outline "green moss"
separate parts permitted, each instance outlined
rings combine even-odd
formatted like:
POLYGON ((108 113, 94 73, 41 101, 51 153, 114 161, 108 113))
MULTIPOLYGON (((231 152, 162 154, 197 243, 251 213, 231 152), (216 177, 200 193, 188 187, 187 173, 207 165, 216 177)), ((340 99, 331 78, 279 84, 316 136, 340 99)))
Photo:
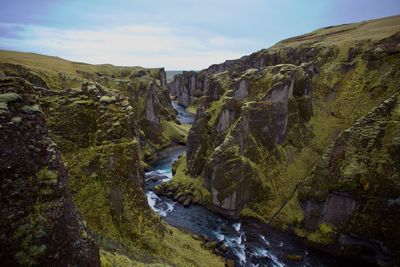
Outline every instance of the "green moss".
POLYGON ((0 103, 0 112, 4 112, 3 111, 8 109, 8 107, 7 103, 1 102, 0 103))
POLYGON ((169 142, 184 143, 186 143, 186 139, 191 125, 187 124, 183 124, 181 125, 174 123, 176 122, 168 121, 162 121, 162 123, 163 135, 165 139, 169 140, 169 142))
POLYGON ((218 116, 222 109, 224 98, 225 97, 221 97, 218 101, 213 101, 211 104, 210 108, 207 110, 211 115, 210 119, 208 121, 209 126, 214 126, 216 123, 216 119, 217 121, 218 116))
POLYGON ((95 102, 92 100, 77 100, 73 101, 71 105, 73 106, 76 105, 91 105, 95 102))
POLYGON ((191 105, 192 106, 188 106, 186 109, 186 111, 191 113, 195 114, 197 109, 197 106, 191 105))
POLYGON ((58 182, 58 172, 56 171, 49 170, 48 167, 46 167, 42 169, 37 173, 36 174, 37 179, 41 182, 45 183, 47 185, 52 185, 58 182))
POLYGON ((17 101, 22 99, 21 96, 15 93, 3 93, 5 94, 0 94, 0 102, 8 103, 17 101))
POLYGON ((11 103, 22 99, 21 96, 15 93, 3 93, 5 94, 0 94, 0 110, 7 110, 8 108, 8 103, 11 103))
POLYGON ((111 103, 116 101, 116 97, 114 96, 109 97, 111 96, 102 96, 99 101, 103 103, 111 103))
POLYGON ((140 263, 137 262, 122 254, 115 252, 111 252, 101 249, 100 252, 100 256, 101 266, 104 267, 116 267, 135 266, 140 266, 140 263))
POLYGON ((328 224, 322 222, 316 230, 308 234, 307 234, 306 238, 312 242, 319 244, 327 245, 332 244, 335 240, 335 235, 336 231, 335 228, 328 224))
POLYGON ((18 116, 14 117, 13 117, 11 121, 15 124, 18 124, 22 122, 22 118, 18 116))
POLYGON ((15 257, 17 261, 20 265, 27 266, 34 266, 38 265, 44 255, 47 248, 44 241, 51 226, 46 216, 46 211, 47 212, 51 205, 48 203, 42 203, 39 198, 35 204, 32 211, 21 222, 18 227, 13 233, 11 237, 14 243, 18 247, 15 257))
POLYGON ((197 266, 201 267, 216 266, 224 266, 224 259, 215 255, 209 250, 203 248, 201 241, 195 239, 190 235, 180 230, 170 226, 167 226, 168 232, 165 237, 160 240, 163 246, 163 248, 159 255, 152 258, 148 257, 144 258, 133 258, 123 254, 119 251, 111 252, 104 250, 100 250, 100 257, 102 266, 147 266, 151 267, 162 266, 197 266))
POLYGON ((176 171, 174 175, 172 180, 162 185, 169 189, 173 189, 175 198, 177 199, 181 196, 186 195, 192 195, 192 199, 194 203, 204 203, 202 204, 210 203, 211 199, 210 192, 204 187, 203 182, 203 178, 201 177, 194 178, 189 176, 187 173, 186 164, 186 158, 187 157, 183 156, 177 160, 174 164, 176 171))
POLYGON ((22 110, 26 113, 30 114, 33 113, 38 113, 36 112, 42 113, 41 109, 40 109, 39 105, 35 104, 34 105, 30 105, 30 106, 27 105, 22 107, 22 110))
POLYGON ((36 246, 38 245, 33 245, 28 248, 28 250, 22 251, 18 251, 15 256, 15 257, 18 263, 19 264, 23 266, 35 266, 38 264, 37 259, 41 257, 44 253, 46 249, 46 245, 42 245, 36 246))
POLYGON ((264 217, 261 216, 256 212, 250 208, 245 207, 240 213, 240 217, 245 218, 250 218, 258 220, 262 222, 267 223, 267 222, 264 217))
POLYGON ((160 218, 149 208, 141 185, 142 173, 142 163, 139 157, 137 148, 138 144, 135 139, 129 142, 114 143, 82 149, 64 156, 70 175, 69 187, 74 199, 89 227, 95 234, 122 244, 132 253, 140 255, 155 255, 165 257, 166 253, 165 243, 159 241, 165 236, 165 227, 160 218))
POLYGON ((329 224, 325 223, 323 223, 319 225, 319 230, 322 234, 327 235, 335 232, 335 228, 329 224))
POLYGON ((166 235, 164 241, 167 247, 170 251, 169 258, 169 262, 174 266, 202 266, 206 267, 211 266, 224 266, 224 259, 215 255, 210 251, 203 248, 202 243, 198 240, 196 240, 190 235, 181 231, 181 230, 168 226, 170 233, 166 235))

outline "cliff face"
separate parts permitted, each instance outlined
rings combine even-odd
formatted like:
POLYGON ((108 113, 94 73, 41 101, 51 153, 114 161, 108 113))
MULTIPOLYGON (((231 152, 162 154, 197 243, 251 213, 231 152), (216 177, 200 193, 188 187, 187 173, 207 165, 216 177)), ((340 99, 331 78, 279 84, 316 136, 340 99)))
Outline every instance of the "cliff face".
MULTIPOLYGON (((148 231, 154 232, 154 236, 162 236, 164 232, 164 227, 148 206, 143 189, 144 185, 144 172, 141 157, 141 142, 147 145, 146 133, 141 132, 135 116, 133 106, 136 100, 125 96, 123 91, 111 90, 93 82, 85 83, 78 90, 54 91, 44 91, 40 95, 42 109, 47 118, 47 123, 53 138, 60 147, 70 175, 69 187, 76 203, 90 228, 99 238, 102 248, 110 249, 110 240, 121 243, 130 248, 141 249, 146 245, 156 251, 159 247, 144 233, 148 231)), ((149 120, 143 110, 143 120, 149 120)))
MULTIPOLYGON (((280 65, 253 72, 246 73, 235 81, 237 85, 233 90, 226 93, 232 97, 225 96, 224 103, 214 124, 216 128, 216 148, 211 154, 205 168, 205 182, 212 194, 212 203, 215 208, 231 215, 237 214, 252 197, 256 202, 259 195, 254 191, 269 193, 273 192, 273 182, 263 183, 265 170, 263 165, 267 157, 273 156, 276 147, 293 136, 302 137, 306 140, 311 133, 306 124, 310 118, 311 112, 311 81, 307 73, 300 68, 293 65, 280 65), (252 101, 250 96, 245 103, 243 95, 254 96, 252 101), (270 86, 270 90, 266 92, 258 89, 270 86), (226 184, 234 185, 227 190, 226 184)), ((198 159, 191 157, 189 166, 198 159)))
POLYGON ((205 85, 205 76, 203 73, 199 73, 192 71, 185 71, 181 74, 175 75, 173 81, 168 84, 169 89, 171 94, 172 95, 177 97, 177 102, 182 105, 187 106, 192 105, 196 97, 201 96, 203 89, 205 85))
MULTIPOLYGON (((399 246, 383 236, 397 235, 394 225, 383 226, 380 221, 396 208, 397 185, 399 181, 396 158, 389 151, 396 150, 396 142, 386 140, 386 125, 395 125, 397 108, 393 96, 398 90, 400 58, 400 22, 398 16, 383 19, 322 29, 311 33, 285 40, 270 48, 239 59, 212 66, 197 73, 185 73, 178 75, 169 87, 182 104, 198 106, 195 122, 188 135, 186 173, 202 181, 211 194, 211 206, 215 211, 234 216, 250 216, 269 222, 283 229, 291 228, 298 235, 343 255, 351 255, 356 246, 371 249, 370 241, 374 240, 383 246, 373 250, 377 257, 371 256, 369 260, 383 264, 388 258, 398 257, 399 246), (361 132, 358 120, 371 112, 377 113, 376 109, 385 111, 375 119, 386 122, 365 124, 376 131, 361 132), (368 153, 373 153, 374 157, 387 159, 385 167, 354 155, 364 154, 368 158, 368 153), (371 190, 365 193, 362 185, 352 187, 350 193, 345 183, 358 183, 353 180, 365 180, 371 190), (380 203, 362 204, 361 195, 368 195, 368 199, 380 199, 380 203), (391 178, 391 192, 383 190, 379 183, 391 178), (339 152, 329 152, 329 145, 340 143, 339 152), (335 157, 340 153, 340 162, 325 161, 325 157, 335 157), (386 100, 392 104, 390 108, 376 107, 386 100), (335 209, 343 209, 344 215, 335 215, 335 209), (364 142, 355 140, 371 133, 364 142), (361 218, 368 219, 361 231, 361 218), (349 245, 342 250, 337 243, 349 245), (346 131, 358 132, 349 136, 346 131), (384 139, 386 149, 380 147, 384 139), (344 170, 346 164, 352 165, 344 170)), ((389 140, 397 140, 399 132, 390 128, 389 140)), ((359 252, 367 257, 368 252, 359 252)), ((397 215, 392 219, 398 223, 397 215)))
POLYGON ((360 244, 369 249, 372 253, 363 256, 373 261, 384 263, 394 255, 389 251, 396 251, 400 246, 400 234, 395 230, 400 220, 400 155, 400 94, 395 94, 356 122, 353 127, 345 130, 335 141, 318 162, 313 171, 299 190, 299 201, 304 213, 304 227, 310 230, 315 230, 322 224, 328 224, 335 228, 335 233, 331 233, 330 239, 342 254, 348 253, 357 255, 360 244))
POLYGON ((43 114, 39 107, 37 92, 30 84, 21 79, 0 79, 0 131, 2 137, 0 141, 1 153, 0 161, 1 197, 0 209, 1 213, 1 248, 0 256, 4 265, 11 266, 18 264, 22 266, 45 265, 81 265, 100 266, 99 255, 99 250, 91 234, 67 191, 67 183, 68 175, 59 150, 50 137, 43 114))

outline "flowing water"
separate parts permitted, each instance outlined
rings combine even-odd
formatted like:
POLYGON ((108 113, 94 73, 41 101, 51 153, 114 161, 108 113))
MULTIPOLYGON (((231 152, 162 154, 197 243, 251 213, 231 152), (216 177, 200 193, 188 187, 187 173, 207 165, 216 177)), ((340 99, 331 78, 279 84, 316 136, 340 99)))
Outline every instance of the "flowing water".
MULTIPOLYGON (((212 212, 201 206, 193 205, 186 207, 168 198, 156 195, 152 190, 153 187, 161 182, 172 179, 172 172, 171 167, 173 162, 181 155, 185 153, 185 146, 178 146, 165 157, 161 159, 152 165, 153 170, 146 173, 146 191, 148 202, 151 208, 162 217, 165 221, 174 226, 198 235, 205 235, 210 239, 217 241, 223 242, 229 247, 225 257, 234 259, 236 266, 330 266, 352 266, 344 262, 339 261, 339 259, 309 248, 300 242, 298 238, 292 235, 275 230, 265 224, 255 221, 248 221, 234 220, 212 212), (288 260, 286 255, 298 255, 302 256, 302 260, 298 262, 288 260), (148 179, 157 175, 160 179, 156 180, 148 179)), ((178 112, 178 119, 183 123, 192 123, 194 119, 194 115, 186 112, 185 108, 173 102, 173 106, 178 112)))

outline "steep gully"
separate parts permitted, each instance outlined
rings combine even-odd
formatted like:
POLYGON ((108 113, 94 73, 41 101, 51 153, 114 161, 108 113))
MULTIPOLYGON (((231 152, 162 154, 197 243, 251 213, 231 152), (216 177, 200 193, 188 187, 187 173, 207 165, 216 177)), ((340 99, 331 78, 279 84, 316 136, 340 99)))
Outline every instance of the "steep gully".
MULTIPOLYGON (((167 223, 197 235, 207 236, 208 239, 223 243, 228 247, 225 257, 234 259, 237 266, 350 266, 336 258, 306 247, 298 238, 286 233, 282 233, 273 229, 267 225, 253 220, 234 220, 212 212, 201 206, 195 205, 184 207, 180 204, 172 200, 165 197, 156 195, 153 191, 154 186, 172 179, 172 163, 181 155, 185 153, 186 146, 178 146, 166 152, 164 157, 160 159, 152 165, 152 170, 146 173, 146 193, 148 202, 151 208, 162 217, 167 223), (288 259, 288 255, 296 255, 301 256, 301 261, 292 261, 288 259)), ((177 116, 181 123, 193 124, 194 119, 194 115, 186 111, 184 107, 172 102, 174 109, 178 112, 177 116)))

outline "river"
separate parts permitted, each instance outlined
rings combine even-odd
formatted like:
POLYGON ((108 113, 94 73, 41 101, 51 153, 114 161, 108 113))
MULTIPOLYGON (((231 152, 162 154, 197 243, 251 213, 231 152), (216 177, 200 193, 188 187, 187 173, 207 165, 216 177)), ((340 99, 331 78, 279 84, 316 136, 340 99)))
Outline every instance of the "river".
MULTIPOLYGON (((146 178, 154 176, 158 176, 162 179, 154 182, 151 180, 146 179, 146 194, 150 207, 164 219, 167 223, 178 228, 184 229, 194 234, 201 235, 205 235, 210 239, 225 243, 229 247, 225 257, 235 259, 235 266, 297 266, 322 266, 326 267, 341 266, 351 266, 350 264, 343 262, 337 258, 307 247, 296 237, 290 234, 281 232, 274 229, 265 224, 252 220, 234 220, 210 211, 202 206, 192 205, 188 207, 184 207, 180 204, 168 198, 156 195, 151 189, 162 181, 167 181, 172 179, 172 163, 181 155, 185 153, 185 146, 178 146, 168 152, 168 155, 152 164, 152 170, 146 173, 146 178), (302 257, 302 261, 292 261, 287 259, 287 255, 298 255, 302 257)), ((172 102, 173 106, 178 112, 178 119, 183 123, 193 123, 194 119, 194 115, 187 112, 184 107, 172 102)))

